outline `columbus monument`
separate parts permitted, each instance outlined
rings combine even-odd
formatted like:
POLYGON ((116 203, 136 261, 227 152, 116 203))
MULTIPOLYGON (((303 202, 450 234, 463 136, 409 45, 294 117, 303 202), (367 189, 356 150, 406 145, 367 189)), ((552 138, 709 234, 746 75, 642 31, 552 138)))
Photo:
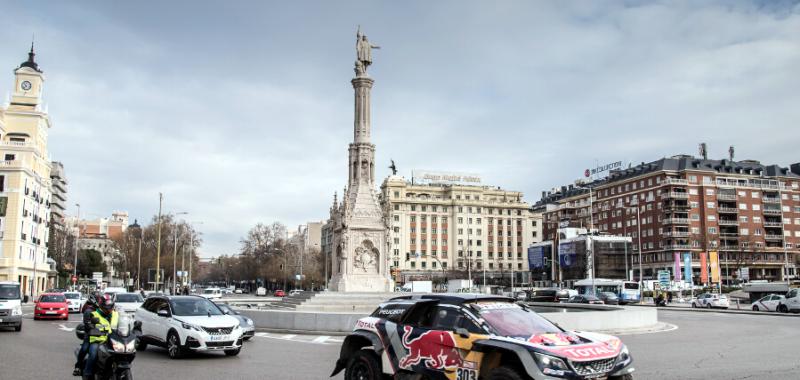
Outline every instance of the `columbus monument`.
POLYGON ((370 120, 370 91, 375 81, 367 74, 368 67, 372 64, 372 49, 380 48, 370 43, 366 36, 362 34, 359 27, 356 38, 357 57, 354 68, 355 76, 351 81, 355 93, 354 135, 353 142, 349 144, 348 179, 341 203, 335 197, 330 212, 330 218, 333 228, 332 277, 330 281, 331 290, 343 292, 387 292, 392 290, 387 255, 389 234, 388 221, 380 205, 375 187, 375 145, 370 142, 371 127, 370 120))

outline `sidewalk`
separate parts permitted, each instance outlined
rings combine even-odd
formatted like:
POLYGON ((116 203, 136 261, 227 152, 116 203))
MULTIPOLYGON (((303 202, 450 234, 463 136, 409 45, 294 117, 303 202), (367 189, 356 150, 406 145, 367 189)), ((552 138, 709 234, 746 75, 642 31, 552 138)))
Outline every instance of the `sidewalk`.
MULTIPOLYGON (((658 309, 663 309, 672 311, 693 312, 704 312, 738 314, 767 316, 786 317, 800 317, 800 314, 757 311, 750 309, 750 304, 745 304, 733 302, 730 308, 726 309, 722 309, 692 308, 690 302, 683 301, 685 302, 674 302, 664 306, 658 307, 658 309)), ((656 307, 651 298, 649 301, 641 304, 628 304, 628 306, 645 307, 656 307)))

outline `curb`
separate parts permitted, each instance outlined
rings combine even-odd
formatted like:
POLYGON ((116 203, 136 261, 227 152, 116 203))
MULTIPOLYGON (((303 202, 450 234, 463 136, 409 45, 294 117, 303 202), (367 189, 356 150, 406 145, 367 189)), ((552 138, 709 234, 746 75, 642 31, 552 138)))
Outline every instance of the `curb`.
POLYGON ((270 328, 256 327, 255 330, 257 332, 263 332, 283 334, 311 335, 338 336, 346 336, 352 333, 352 331, 343 332, 339 331, 326 331, 304 330, 282 329, 274 329, 270 328))
POLYGON ((631 304, 630 306, 655 308, 659 310, 685 312, 710 313, 739 314, 744 315, 752 315, 765 316, 780 317, 799 318, 800 314, 788 313, 754 311, 748 310, 726 309, 709 309, 685 307, 657 307, 650 305, 639 305, 631 304))

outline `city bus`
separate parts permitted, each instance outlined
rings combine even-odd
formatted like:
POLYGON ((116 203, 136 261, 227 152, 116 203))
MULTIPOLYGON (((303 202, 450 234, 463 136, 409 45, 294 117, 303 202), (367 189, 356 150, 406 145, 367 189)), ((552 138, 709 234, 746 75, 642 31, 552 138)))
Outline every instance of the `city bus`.
POLYGON ((638 283, 624 280, 604 279, 597 278, 592 282, 592 279, 584 279, 576 281, 574 287, 581 294, 592 294, 592 284, 593 282, 596 292, 614 292, 619 298, 620 304, 624 304, 634 302, 639 302, 641 295, 641 290, 638 283))

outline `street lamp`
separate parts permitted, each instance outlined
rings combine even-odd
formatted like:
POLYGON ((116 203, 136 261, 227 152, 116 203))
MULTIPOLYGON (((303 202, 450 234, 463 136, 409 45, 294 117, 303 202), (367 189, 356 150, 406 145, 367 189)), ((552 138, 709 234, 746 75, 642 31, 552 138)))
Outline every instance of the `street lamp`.
MULTIPOLYGON (((189 264, 188 278, 186 278, 186 274, 184 274, 185 281, 191 290, 191 281, 192 277, 191 276, 193 259, 194 255, 194 245, 193 247, 194 242, 193 240, 194 236, 194 232, 193 228, 190 228, 190 243, 189 247, 190 251, 189 264)), ((189 223, 190 227, 196 224, 203 224, 203 221, 194 221, 189 223)), ((182 261, 182 272, 184 272, 184 265, 182 261)), ((184 249, 183 261, 185 261, 185 251, 184 249)))
POLYGON ((177 265, 176 258, 177 258, 177 254, 178 236, 179 226, 177 222, 177 216, 182 215, 188 215, 188 212, 178 212, 174 214, 176 218, 175 221, 174 234, 173 257, 172 278, 173 282, 172 289, 173 292, 177 293, 177 282, 176 284, 177 276, 176 269, 177 265))
POLYGON ((75 252, 74 257, 73 272, 73 276, 76 280, 74 285, 77 289, 77 269, 78 247, 78 240, 80 237, 80 204, 76 203, 77 211, 76 222, 77 226, 77 230, 75 242, 74 247, 75 252))

